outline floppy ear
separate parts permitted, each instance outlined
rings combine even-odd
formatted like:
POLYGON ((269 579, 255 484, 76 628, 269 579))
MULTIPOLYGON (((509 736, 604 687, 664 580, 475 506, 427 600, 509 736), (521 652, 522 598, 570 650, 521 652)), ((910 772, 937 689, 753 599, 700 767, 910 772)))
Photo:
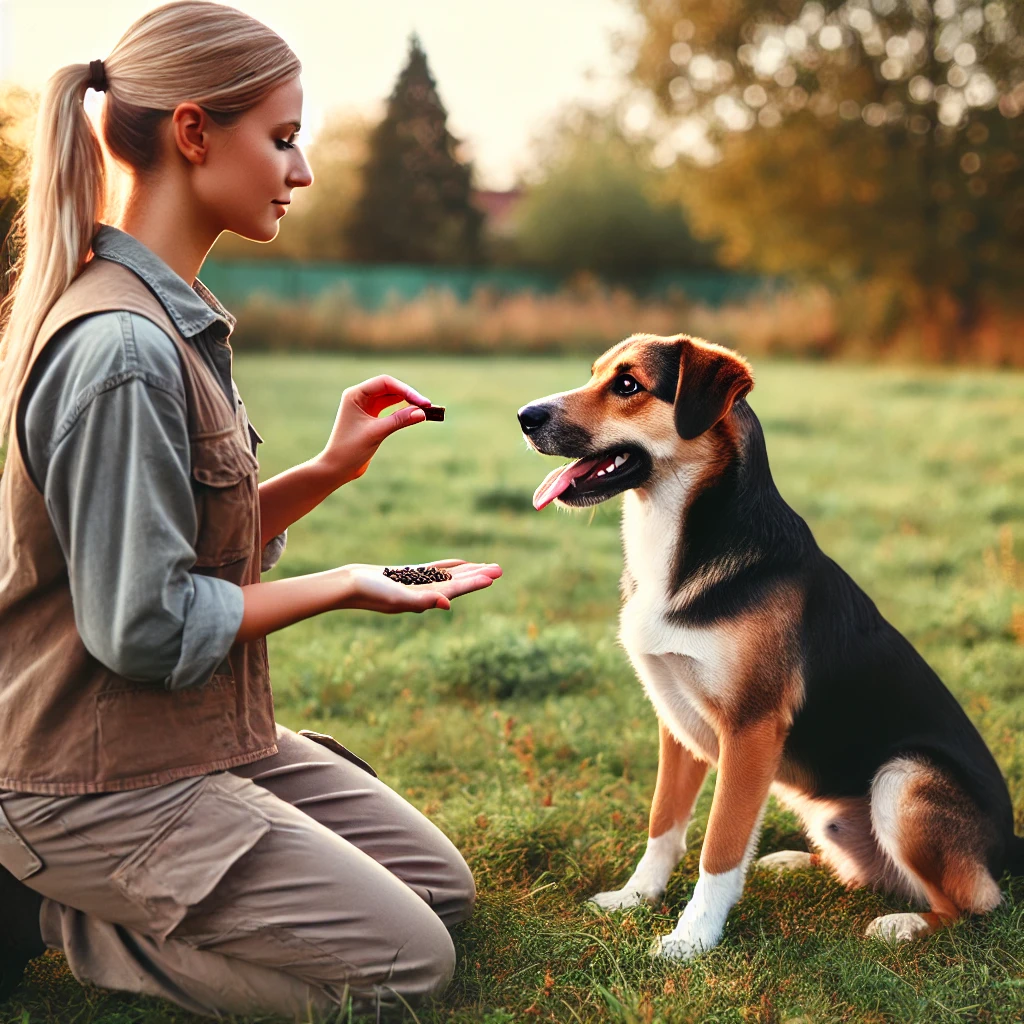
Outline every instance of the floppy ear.
POLYGON ((750 367, 739 355, 723 347, 694 339, 684 338, 681 343, 679 374, 674 410, 676 429, 682 439, 691 440, 703 434, 727 415, 735 402, 743 397, 752 389, 754 382, 750 367))

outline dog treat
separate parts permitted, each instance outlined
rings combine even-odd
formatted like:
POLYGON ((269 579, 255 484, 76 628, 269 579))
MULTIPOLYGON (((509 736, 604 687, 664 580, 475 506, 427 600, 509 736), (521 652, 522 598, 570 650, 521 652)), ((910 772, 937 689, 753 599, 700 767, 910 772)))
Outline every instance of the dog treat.
POLYGON ((422 566, 415 568, 407 566, 402 568, 385 568, 383 574, 391 579, 406 585, 417 585, 443 582, 453 579, 450 572, 431 566, 426 567, 422 566))
POLYGON ((427 421, 443 421, 445 418, 445 407, 441 406, 430 406, 423 409, 427 421))

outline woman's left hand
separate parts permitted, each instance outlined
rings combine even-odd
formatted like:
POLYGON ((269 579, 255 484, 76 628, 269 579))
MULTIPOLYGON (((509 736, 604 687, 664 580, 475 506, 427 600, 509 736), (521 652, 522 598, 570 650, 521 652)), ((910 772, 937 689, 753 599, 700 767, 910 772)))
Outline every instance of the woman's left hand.
POLYGON ((430 406, 430 401, 410 386, 390 376, 381 375, 346 389, 343 393, 337 417, 328 442, 320 458, 337 476, 340 484, 360 477, 366 470, 370 461, 384 439, 396 431, 426 420, 422 407, 430 406), (379 416, 386 408, 406 400, 411 405, 386 416, 379 416))

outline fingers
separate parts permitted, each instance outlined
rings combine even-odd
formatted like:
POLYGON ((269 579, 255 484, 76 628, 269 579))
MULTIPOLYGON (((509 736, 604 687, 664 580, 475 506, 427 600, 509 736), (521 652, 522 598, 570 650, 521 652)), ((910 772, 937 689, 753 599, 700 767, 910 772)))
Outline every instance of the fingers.
POLYGON ((488 588, 493 584, 494 580, 491 576, 482 574, 476 574, 456 577, 449 581, 434 586, 433 588, 449 598, 453 598, 479 590, 488 588))
POLYGON ((401 429, 424 421, 426 417, 424 412, 419 407, 409 406, 393 413, 379 421, 380 425, 381 439, 385 438, 391 434, 401 429))
POLYGON ((415 389, 401 381, 388 375, 381 375, 365 381, 351 389, 360 405, 367 408, 370 404, 375 405, 377 412, 400 401, 407 401, 416 406, 428 406, 431 402, 415 389))
POLYGON ((453 577, 459 577, 466 575, 484 574, 493 579, 500 578, 503 573, 501 566, 496 563, 465 563, 455 567, 451 570, 453 577))

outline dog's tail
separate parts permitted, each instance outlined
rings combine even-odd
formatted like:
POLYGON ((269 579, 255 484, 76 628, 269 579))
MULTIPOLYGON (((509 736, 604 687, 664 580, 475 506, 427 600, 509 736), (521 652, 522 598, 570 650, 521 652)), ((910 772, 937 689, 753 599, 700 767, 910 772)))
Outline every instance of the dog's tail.
POLYGON ((1007 851, 1006 868, 1012 876, 1024 876, 1024 837, 1011 835, 1007 851))

